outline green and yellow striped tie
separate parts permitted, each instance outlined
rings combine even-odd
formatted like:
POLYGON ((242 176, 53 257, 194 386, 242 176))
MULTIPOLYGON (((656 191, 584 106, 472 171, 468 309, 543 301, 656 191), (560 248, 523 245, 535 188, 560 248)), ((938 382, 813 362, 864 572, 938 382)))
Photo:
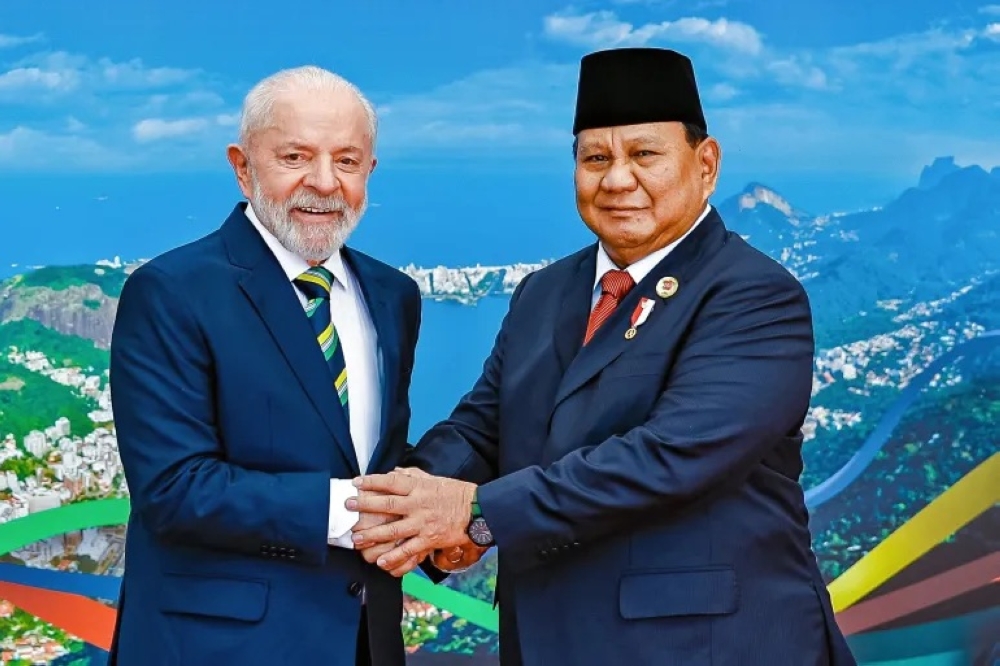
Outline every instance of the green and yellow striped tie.
POLYGON ((346 417, 349 417, 347 371, 341 340, 331 318, 330 293, 334 278, 329 270, 321 266, 314 266, 297 277, 295 281, 307 298, 306 312, 311 323, 324 356, 334 378, 334 384, 346 417))

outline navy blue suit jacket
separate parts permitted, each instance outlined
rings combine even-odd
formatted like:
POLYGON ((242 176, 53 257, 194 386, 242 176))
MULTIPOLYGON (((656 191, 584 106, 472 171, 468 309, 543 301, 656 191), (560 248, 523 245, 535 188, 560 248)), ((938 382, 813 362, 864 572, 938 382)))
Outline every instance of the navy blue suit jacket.
POLYGON ((448 418, 425 434, 408 462, 432 473, 479 482, 481 507, 498 545, 501 662, 506 666, 604 666, 611 664, 709 666, 855 666, 837 624, 811 548, 802 488, 801 428, 810 400, 814 345, 810 306, 803 288, 786 270, 727 230, 715 210, 633 289, 586 347, 580 348, 591 306, 597 249, 594 245, 527 276, 516 290, 480 379, 448 418), (632 340, 624 336, 641 296, 655 300, 653 311, 632 340), (668 299, 656 296, 656 282, 668 275, 680 281, 677 293, 668 299))
MULTIPOLYGON (((143 264, 127 279, 120 299, 111 347, 111 383, 118 442, 132 504, 127 539, 126 564, 111 663, 120 666, 192 666, 296 664, 353 665, 365 586, 374 663, 399 666, 405 663, 401 632, 402 595, 400 581, 363 560, 358 552, 327 545, 329 480, 360 473, 346 420, 338 402, 331 376, 291 283, 239 204, 219 231, 143 264)), ((344 260, 359 280, 377 332, 383 367, 382 435, 368 469, 385 472, 397 465, 405 449, 410 416, 408 393, 420 318, 421 297, 415 282, 404 274, 355 250, 344 250, 344 260)))

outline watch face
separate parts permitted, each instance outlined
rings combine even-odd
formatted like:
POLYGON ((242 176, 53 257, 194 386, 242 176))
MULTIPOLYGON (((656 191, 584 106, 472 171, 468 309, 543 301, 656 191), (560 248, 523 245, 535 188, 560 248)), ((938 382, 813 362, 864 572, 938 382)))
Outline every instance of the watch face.
POLYGON ((471 521, 468 530, 468 537, 477 545, 483 547, 491 546, 493 542, 493 537, 484 519, 479 516, 471 521))

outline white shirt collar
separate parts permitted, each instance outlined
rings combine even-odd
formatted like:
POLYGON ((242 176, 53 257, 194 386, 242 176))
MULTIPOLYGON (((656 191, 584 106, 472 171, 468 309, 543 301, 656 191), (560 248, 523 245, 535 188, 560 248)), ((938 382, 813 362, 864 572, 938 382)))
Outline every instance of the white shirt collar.
MULTIPOLYGON (((667 246, 654 252, 624 269, 629 273, 636 284, 646 277, 650 271, 684 240, 690 235, 693 231, 707 216, 711 209, 711 205, 707 205, 699 217, 686 233, 667 246)), ((618 266, 611 260, 602 244, 599 244, 596 266, 594 285, 594 290, 599 287, 601 279, 605 273, 611 270, 619 270, 618 266)))
MULTIPOLYGON (((283 246, 273 234, 263 226, 253 209, 252 205, 248 202, 245 213, 248 218, 260 234, 279 262, 288 279, 292 282, 310 267, 309 263, 303 258, 293 253, 283 246)), ((321 264, 333 274, 336 283, 346 289, 348 284, 346 268, 340 251, 337 251, 321 264)))

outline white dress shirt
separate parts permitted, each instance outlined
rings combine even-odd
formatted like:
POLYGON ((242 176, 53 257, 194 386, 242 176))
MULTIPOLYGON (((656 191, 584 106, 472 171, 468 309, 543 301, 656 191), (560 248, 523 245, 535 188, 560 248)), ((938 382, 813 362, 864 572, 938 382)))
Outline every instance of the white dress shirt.
MULTIPOLYGON (((380 435, 382 388, 381 361, 376 332, 359 284, 344 262, 342 255, 338 252, 321 264, 334 275, 330 298, 332 320, 341 339, 347 369, 349 394, 350 430, 361 472, 364 473, 380 435)), ((345 509, 344 502, 358 493, 351 479, 330 479, 330 494, 328 542, 332 545, 353 549, 351 530, 357 521, 359 513, 345 509)), ((305 296, 294 283, 295 279, 310 267, 307 261, 286 249, 261 223, 249 203, 245 213, 276 257, 290 282, 292 282, 303 308, 308 303, 305 296)))
MULTIPOLYGON (((629 273, 636 284, 646 277, 648 273, 688 236, 705 218, 711 210, 711 206, 707 204, 705 208, 699 217, 686 233, 667 246, 654 252, 624 269, 629 273)), ((601 280, 605 273, 612 270, 621 270, 611 259, 602 245, 600 243, 597 258, 594 285, 594 291, 592 297, 592 309, 595 307, 601 295, 601 280)))

